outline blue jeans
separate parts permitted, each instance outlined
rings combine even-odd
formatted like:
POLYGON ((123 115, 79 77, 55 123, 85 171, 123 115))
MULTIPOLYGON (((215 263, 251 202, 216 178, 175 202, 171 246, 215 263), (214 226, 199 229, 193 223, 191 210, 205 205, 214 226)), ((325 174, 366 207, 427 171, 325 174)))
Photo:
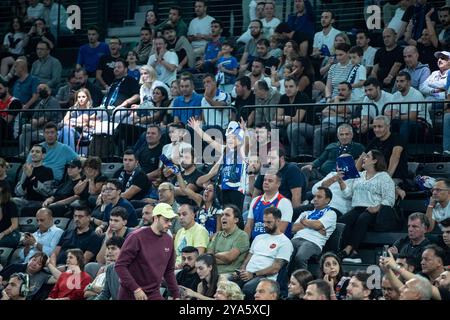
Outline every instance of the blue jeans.
POLYGON ((450 113, 448 112, 444 115, 443 128, 443 151, 450 151, 450 113))
POLYGON ((59 132, 58 134, 59 138, 59 142, 66 144, 75 151, 76 151, 76 145, 75 141, 78 139, 79 135, 77 131, 76 131, 74 127, 64 126, 59 132))

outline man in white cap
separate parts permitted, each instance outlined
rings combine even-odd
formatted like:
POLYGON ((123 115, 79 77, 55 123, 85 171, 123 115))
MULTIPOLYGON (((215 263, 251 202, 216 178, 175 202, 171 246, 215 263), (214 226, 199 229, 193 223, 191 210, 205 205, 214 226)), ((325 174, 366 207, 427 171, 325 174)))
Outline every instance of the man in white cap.
POLYGON ((149 228, 140 228, 128 236, 122 248, 121 253, 115 265, 115 269, 120 279, 120 284, 118 300, 164 300, 160 293, 160 287, 163 277, 171 294, 175 299, 179 299, 179 294, 178 287, 174 272, 175 268, 175 255, 173 242, 173 238, 167 234, 172 224, 173 219, 177 216, 174 212, 171 206, 165 203, 159 203, 153 210, 153 222, 149 228))
POLYGON ((439 51, 434 54, 438 61, 437 63, 439 70, 432 72, 424 82, 420 85, 419 89, 421 93, 425 96, 426 100, 437 101, 441 101, 445 100, 446 96, 447 73, 450 68, 450 52, 444 51, 439 51))

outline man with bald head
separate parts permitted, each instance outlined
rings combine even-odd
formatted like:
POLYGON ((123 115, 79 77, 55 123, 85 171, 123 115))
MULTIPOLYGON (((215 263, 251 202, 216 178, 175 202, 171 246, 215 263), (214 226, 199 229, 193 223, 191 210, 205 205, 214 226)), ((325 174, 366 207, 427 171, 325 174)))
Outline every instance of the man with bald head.
POLYGON ((36 218, 38 225, 38 230, 32 234, 25 232, 25 236, 23 242, 24 248, 22 248, 19 254, 22 261, 27 263, 35 253, 41 251, 50 256, 56 247, 64 231, 54 225, 52 211, 48 208, 40 208, 36 214, 36 218))
POLYGON ((26 58, 24 57, 16 60, 14 65, 15 75, 19 78, 14 85, 12 91, 14 97, 18 98, 23 105, 23 109, 28 109, 35 104, 39 97, 37 93, 37 88, 39 84, 40 80, 36 77, 29 74, 26 58))
POLYGON ((390 28, 386 28, 383 32, 383 41, 385 46, 379 49, 375 55, 374 61, 374 65, 371 76, 377 78, 383 86, 383 89, 388 90, 392 89, 395 81, 395 77, 401 68, 403 64, 403 49, 397 45, 396 38, 396 32, 390 28))
POLYGON ((416 89, 419 90, 420 85, 426 81, 429 76, 431 72, 429 66, 426 64, 422 64, 419 60, 419 52, 415 46, 406 46, 403 51, 403 56, 405 64, 405 69, 401 70, 410 74, 411 78, 411 86, 416 89))

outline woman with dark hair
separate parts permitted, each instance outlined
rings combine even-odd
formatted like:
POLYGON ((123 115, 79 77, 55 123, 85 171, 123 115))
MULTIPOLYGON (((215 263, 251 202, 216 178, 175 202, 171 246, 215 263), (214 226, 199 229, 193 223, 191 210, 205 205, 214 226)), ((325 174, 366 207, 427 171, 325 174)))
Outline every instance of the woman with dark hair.
POLYGON ((395 183, 386 171, 387 167, 383 154, 377 150, 371 150, 366 154, 362 153, 362 168, 366 170, 360 173, 360 178, 355 179, 352 189, 352 205, 353 209, 339 218, 338 222, 346 224, 343 234, 344 249, 337 254, 344 261, 359 263, 362 261, 356 251, 364 238, 369 227, 374 225, 376 231, 391 231, 397 227, 396 219, 396 215, 393 209, 395 202, 395 183))
POLYGON ((293 62, 293 72, 288 76, 292 76, 298 79, 299 83, 298 85, 299 91, 307 94, 310 99, 312 96, 312 91, 314 80, 314 70, 311 63, 309 59, 305 57, 296 57, 293 62))
POLYGON ((195 264, 197 273, 201 281, 198 285, 196 292, 188 288, 181 286, 183 289, 185 298, 194 298, 200 300, 214 300, 214 296, 216 292, 219 279, 219 275, 215 258, 212 254, 204 254, 197 257, 195 264))
POLYGON ((9 165, 6 161, 6 160, 0 157, 0 185, 2 185, 7 187, 11 190, 11 186, 9 181, 8 180, 7 175, 7 171, 9 167, 9 165))
POLYGON ((332 290, 332 297, 334 292, 336 300, 344 300, 346 297, 346 289, 349 283, 350 277, 344 276, 343 266, 341 260, 337 255, 332 252, 328 252, 322 255, 319 263, 320 269, 320 277, 329 283, 332 290))
POLYGON ((23 29, 24 27, 22 19, 18 17, 14 17, 11 22, 9 28, 9 32, 5 35, 3 43, 3 47, 4 53, 2 53, 1 68, 1 74, 4 78, 8 74, 15 61, 18 57, 23 55, 28 42, 28 36, 25 34, 23 29))
POLYGON ((303 269, 298 269, 292 273, 288 286, 288 295, 287 300, 302 300, 305 294, 307 286, 309 282, 314 280, 314 278, 310 271, 303 269))
POLYGON ((18 220, 18 216, 19 217, 17 208, 14 202, 12 201, 11 190, 8 183, 2 182, 0 184, 0 247, 7 247, 15 249, 18 245, 20 240, 20 234, 18 230, 19 225, 18 220))
POLYGON ((56 281, 56 283, 49 295, 48 300, 84 300, 84 289, 92 280, 90 276, 84 270, 85 265, 83 252, 79 249, 69 249, 67 252, 67 258, 66 262, 67 268, 65 272, 58 270, 52 261, 49 262, 48 267, 56 281))
POLYGON ((159 20, 155 11, 151 9, 146 12, 145 17, 144 27, 150 28, 152 30, 153 36, 154 38, 155 36, 156 31, 156 27, 158 24, 159 20))
POLYGON ((278 77, 281 79, 285 78, 284 77, 284 67, 289 64, 291 64, 292 65, 294 60, 299 56, 299 48, 297 43, 293 40, 289 40, 284 44, 282 57, 281 57, 279 66, 278 67, 278 77))

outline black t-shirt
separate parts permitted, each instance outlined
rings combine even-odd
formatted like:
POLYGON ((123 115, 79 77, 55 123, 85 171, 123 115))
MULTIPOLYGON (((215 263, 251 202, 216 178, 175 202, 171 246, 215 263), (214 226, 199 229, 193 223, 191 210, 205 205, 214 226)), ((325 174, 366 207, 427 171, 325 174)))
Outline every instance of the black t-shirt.
POLYGON ((417 43, 417 49, 419 53, 419 61, 424 64, 428 64, 429 67, 431 72, 436 71, 439 69, 437 64, 437 60, 435 56, 434 55, 435 52, 440 50, 440 44, 437 49, 433 45, 425 46, 421 43, 417 43))
POLYGON ((107 85, 111 85, 113 82, 115 78, 114 74, 115 62, 122 58, 121 56, 116 58, 115 58, 110 55, 102 55, 104 56, 100 57, 99 63, 97 69, 102 71, 102 77, 104 81, 107 85))
MULTIPOLYGON (((298 188, 302 188, 302 198, 303 200, 306 193, 306 181, 304 175, 296 165, 292 163, 286 163, 285 165, 279 172, 281 175, 281 183, 279 191, 282 195, 292 201, 292 196, 291 189, 298 188)), ((263 190, 263 186, 264 176, 260 174, 256 179, 254 187, 260 190, 263 190)))
POLYGON ((177 273, 176 278, 178 285, 180 285, 191 289, 195 291, 196 292, 197 291, 197 287, 201 280, 200 279, 197 273, 198 272, 191 273, 191 274, 185 271, 186 270, 181 270, 181 271, 177 273))
POLYGON ((293 35, 292 40, 296 42, 299 47, 304 41, 308 41, 308 56, 310 56, 312 52, 312 40, 306 33, 299 31, 295 31, 293 35))
POLYGON ((10 201, 6 203, 1 205, 2 212, 2 216, 0 220, 0 232, 2 232, 9 228, 11 225, 11 219, 13 218, 17 218, 19 217, 17 208, 14 202, 10 201))
POLYGON ((89 81, 87 81, 86 85, 85 83, 85 88, 89 90, 93 103, 94 107, 98 107, 101 103, 103 98, 103 95, 101 91, 97 86, 93 84, 89 81))
MULTIPOLYGON (((186 186, 190 184, 196 185, 196 182, 199 177, 203 175, 204 174, 197 169, 195 169, 190 175, 186 175, 182 174, 182 176, 185 182, 186 186)), ((180 204, 180 205, 185 204, 196 205, 194 201, 190 199, 186 196, 180 196, 176 197, 176 202, 180 204)), ((173 184, 177 187, 179 187, 179 184, 178 184, 176 179, 174 179, 173 184)))
POLYGON ((421 270, 420 265, 422 254, 425 249, 425 247, 428 245, 432 243, 426 238, 418 245, 412 245, 410 241, 408 236, 406 236, 396 241, 393 245, 394 246, 398 249, 399 254, 415 258, 416 262, 416 271, 420 271, 421 270))
POLYGON ((88 251, 92 253, 96 256, 100 249, 102 244, 102 239, 98 236, 96 234, 93 229, 89 229, 88 231, 81 234, 77 234, 77 229, 72 229, 70 230, 65 230, 60 239, 58 244, 61 248, 60 254, 57 258, 57 264, 65 264, 67 256, 66 253, 67 250, 76 248, 80 249, 84 252, 88 251))
POLYGON ((271 67, 273 66, 278 67, 279 63, 280 63, 279 59, 276 58, 272 56, 268 57, 270 58, 265 59, 261 58, 262 61, 265 68, 265 75, 270 77, 271 75, 271 67))
POLYGON ((438 288, 441 298, 442 301, 446 301, 450 300, 450 290, 443 288, 438 287, 440 288, 438 288))
POLYGON ((45 201, 46 197, 36 192, 33 188, 37 188, 39 182, 43 183, 44 182, 49 181, 54 179, 53 174, 53 170, 50 168, 44 166, 34 167, 32 173, 30 177, 27 177, 21 187, 26 191, 25 199, 35 201, 45 201))
POLYGON ((150 188, 150 183, 145 173, 141 169, 136 169, 132 174, 128 174, 123 170, 117 173, 113 176, 122 182, 122 192, 124 192, 133 185, 137 186, 141 189, 131 200, 141 200, 147 195, 150 188), (128 182, 131 178, 131 180, 128 184, 128 182))
MULTIPOLYGON (((421 36, 423 31, 426 27, 426 23, 425 18, 426 14, 433 8, 433 4, 427 3, 425 6, 417 4, 418 5, 412 5, 407 8, 401 20, 404 22, 409 23, 412 18, 413 21, 412 38, 417 41, 421 36)), ((436 9, 431 16, 431 20, 435 22, 435 25, 439 23, 436 9)))
POLYGON ((394 63, 398 62, 402 64, 399 70, 403 69, 404 64, 403 55, 403 50, 400 46, 396 46, 393 50, 387 51, 385 47, 381 48, 376 52, 374 60, 374 65, 378 64, 379 67, 377 75, 378 80, 383 84, 383 88, 391 88, 395 81, 395 76, 392 80, 390 86, 385 86, 383 83, 384 80, 388 75, 394 63))
POLYGON ((367 152, 373 149, 376 149, 382 152, 385 158, 386 164, 388 167, 394 146, 402 146, 403 150, 400 156, 400 160, 392 178, 397 178, 403 180, 407 178, 408 174, 408 167, 407 160, 408 162, 407 154, 404 141, 400 137, 400 136, 392 132, 388 139, 382 141, 378 138, 374 138, 367 147, 366 152, 367 152))
POLYGON ((118 106, 131 97, 136 94, 139 94, 140 89, 139 84, 134 78, 127 76, 126 77, 114 80, 108 93, 107 92, 107 97, 105 103, 106 106, 118 106), (118 90, 117 97, 115 92, 118 86, 118 90))
MULTIPOLYGON (((55 201, 59 201, 70 197, 74 195, 74 189, 75 185, 82 179, 72 180, 69 177, 63 184, 58 187, 54 194, 55 200, 55 201)), ((86 187, 83 191, 80 196, 80 199, 87 199, 89 196, 88 188, 86 187)))
POLYGON ((176 53, 178 57, 178 61, 181 62, 187 55, 187 53, 185 49, 183 48, 181 48, 177 51, 175 51, 175 48, 176 44, 179 39, 178 37, 177 41, 176 40, 174 44, 167 44, 167 50, 172 50, 176 53))
POLYGON ((293 103, 290 102, 289 97, 285 94, 281 96, 279 104, 282 105, 299 105, 297 106, 284 106, 284 115, 294 117, 296 114, 298 109, 305 110, 306 114, 302 122, 313 124, 314 118, 314 107, 312 106, 307 107, 299 104, 307 104, 312 103, 308 96, 304 93, 299 91, 296 95, 293 103))
POLYGON ((251 112, 255 110, 254 108, 249 108, 243 109, 244 106, 254 106, 255 104, 255 95, 252 91, 249 96, 245 99, 241 97, 236 97, 235 103, 234 106, 238 112, 240 112, 244 120, 247 121, 249 116, 251 112))
POLYGON ((160 143, 158 145, 151 149, 146 145, 138 152, 137 157, 138 160, 140 165, 143 172, 147 174, 156 170, 159 166, 159 157, 161 156, 162 152, 163 145, 160 143))

